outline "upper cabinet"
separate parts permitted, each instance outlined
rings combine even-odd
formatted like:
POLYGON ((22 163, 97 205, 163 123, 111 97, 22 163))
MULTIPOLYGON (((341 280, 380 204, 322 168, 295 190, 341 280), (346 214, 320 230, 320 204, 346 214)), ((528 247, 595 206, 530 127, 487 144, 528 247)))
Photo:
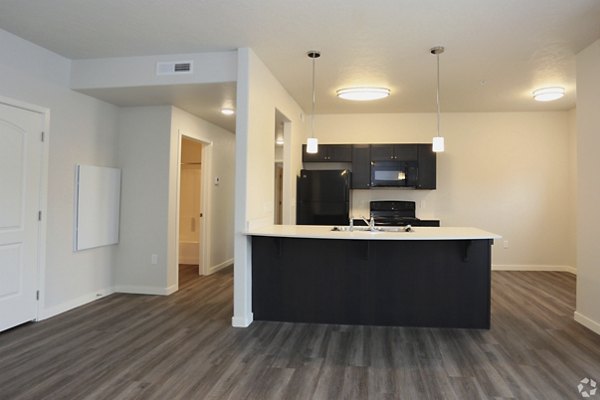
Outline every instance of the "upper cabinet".
POLYGON ((384 161, 388 160, 403 161, 418 161, 418 155, 417 144, 373 144, 371 147, 371 161, 384 161))
POLYGON ((318 146, 318 152, 313 154, 306 152, 306 145, 302 145, 302 162, 352 162, 352 145, 346 144, 324 144, 318 146))
POLYGON ((417 144, 418 158, 418 178, 416 188, 419 189, 436 189, 436 153, 432 151, 432 144, 417 144))
POLYGON ((396 164, 406 167, 410 166, 415 175, 408 185, 416 189, 431 190, 436 189, 436 153, 432 151, 432 145, 428 143, 418 144, 321 144, 318 148, 318 154, 306 154, 306 146, 302 145, 302 162, 338 162, 351 163, 352 173, 351 189, 368 189, 372 188, 371 177, 371 168, 372 162, 391 161, 392 167, 396 164))
POLYGON ((352 172, 351 189, 369 189, 371 182, 371 171, 370 148, 370 144, 356 144, 352 146, 352 172))

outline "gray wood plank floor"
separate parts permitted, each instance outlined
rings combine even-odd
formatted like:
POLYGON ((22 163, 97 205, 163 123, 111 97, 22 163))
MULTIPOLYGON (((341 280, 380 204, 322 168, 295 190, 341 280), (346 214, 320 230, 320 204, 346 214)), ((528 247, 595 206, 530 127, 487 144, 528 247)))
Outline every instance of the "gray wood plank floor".
POLYGON ((246 329, 232 328, 232 269, 226 269, 208 277, 198 277, 185 267, 180 274, 186 280, 178 293, 168 297, 116 294, 42 322, 25 325, 0 334, 0 399, 378 399, 578 399, 577 383, 584 377, 600 379, 600 337, 574 322, 575 277, 566 273, 532 272, 493 272, 492 330, 469 330, 327 325, 256 322, 246 329))

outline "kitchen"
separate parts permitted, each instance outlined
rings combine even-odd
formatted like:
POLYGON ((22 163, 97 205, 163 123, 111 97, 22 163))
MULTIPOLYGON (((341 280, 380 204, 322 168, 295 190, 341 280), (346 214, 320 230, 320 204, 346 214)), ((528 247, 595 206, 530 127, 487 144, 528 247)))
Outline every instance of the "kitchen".
MULTIPOLYGON (((485 219, 478 221, 474 221, 473 226, 481 227, 482 225, 487 227, 494 226, 495 221, 502 221, 511 216, 511 212, 522 212, 519 210, 501 210, 496 203, 503 201, 503 198, 510 194, 503 192, 504 178, 500 173, 516 175, 512 179, 516 184, 523 185, 518 189, 531 195, 533 189, 530 181, 535 181, 534 177, 540 177, 540 172, 551 167, 561 155, 565 154, 564 150, 568 143, 563 143, 558 146, 553 145, 547 149, 550 152, 555 151, 555 156, 553 160, 544 160, 543 156, 536 160, 532 160, 527 151, 528 147, 523 137, 521 140, 524 145, 521 152, 511 151, 511 161, 509 164, 505 153, 501 153, 495 158, 499 161, 494 161, 494 156, 498 150, 502 148, 502 144, 497 141, 488 150, 483 148, 478 151, 484 152, 489 164, 493 168, 489 170, 486 169, 483 163, 478 171, 469 171, 471 176, 470 180, 456 181, 454 186, 460 187, 463 190, 470 190, 476 183, 471 180, 480 173, 481 177, 475 182, 484 182, 488 181, 495 176, 498 176, 499 182, 492 182, 488 183, 490 193, 481 193, 476 197, 467 201, 463 201, 466 209, 458 211, 463 211, 466 215, 476 211, 475 206, 480 207, 484 207, 483 212, 487 214, 491 210, 497 209, 503 213, 494 218, 489 216, 485 219), (503 170, 497 169, 498 174, 494 174, 493 167, 507 165, 503 170), (520 172, 518 177, 518 172, 526 168, 529 170, 529 174, 520 172)), ((299 184, 298 211, 298 223, 312 223, 324 225, 347 225, 348 217, 348 211, 342 212, 338 219, 332 220, 331 215, 327 221, 319 221, 318 216, 312 220, 303 216, 302 199, 303 183, 301 183, 317 171, 311 171, 315 168, 322 170, 334 168, 334 171, 329 171, 326 175, 340 175, 345 179, 344 174, 339 174, 339 168, 348 167, 352 169, 355 165, 342 157, 332 161, 331 158, 325 162, 319 159, 320 162, 311 162, 309 158, 304 156, 305 161, 303 165, 305 169, 302 171, 298 180, 299 184)), ((439 184, 438 188, 434 190, 414 190, 414 188, 384 188, 356 189, 352 190, 352 198, 354 203, 357 199, 369 199, 368 205, 380 204, 371 199, 385 200, 396 199, 404 199, 411 198, 418 201, 410 202, 419 204, 419 210, 420 214, 427 202, 433 203, 435 199, 432 195, 436 194, 446 186, 438 179, 439 184)), ((365 216, 368 218, 370 210, 362 212, 359 207, 354 206, 350 214, 356 217, 365 216)), ((499 251, 509 252, 507 248, 497 241, 494 251, 495 257, 499 251)), ((566 198, 567 193, 560 192, 560 184, 558 181, 555 188, 556 192, 550 197, 563 196, 566 198)), ((536 200, 535 196, 529 199, 531 206, 522 201, 521 206, 526 207, 534 207, 536 200)), ((331 182, 326 184, 316 192, 321 194, 325 187, 329 186, 330 188, 336 186, 331 182)), ((471 165, 467 151, 463 160, 465 166, 471 165)), ((448 156, 447 152, 436 154, 439 161, 448 156)), ((517 227, 522 229, 528 222, 522 219, 522 224, 517 227)), ((322 145, 322 151, 325 152, 332 149, 328 149, 328 145, 322 145)), ((540 138, 532 137, 531 146, 540 138)), ((259 292, 273 292, 272 287, 270 291, 264 288, 259 292)), ((498 129, 504 129, 509 130, 513 128, 499 126, 498 129)), ((431 145, 424 144, 425 148, 430 151, 431 145)), ((517 138, 506 139, 506 135, 504 135, 507 144, 510 140, 514 140, 517 138)), ((383 146, 382 145, 372 145, 371 148, 383 146)), ((439 215, 431 213, 430 216, 435 217, 439 215)), ((564 232, 554 232, 561 236, 564 232)), ((533 252, 536 250, 529 247, 529 251, 533 252)), ((530 240, 526 243, 532 244, 534 240, 530 240)), ((444 171, 444 168, 438 168, 438 171, 444 171)), ((548 188, 539 188, 545 192, 548 188)), ((441 293, 441 290, 433 290, 437 293, 441 293)), ((318 172, 323 176, 327 173, 318 172)), ((445 225, 448 226, 463 226, 461 225, 445 225)), ((277 301, 271 301, 271 303, 280 303, 277 301)), ((286 290, 293 290, 289 286, 286 290)), ((299 254, 295 259, 301 258, 299 254)), ((442 175, 447 179, 447 174, 442 175)), ((343 144, 337 147, 343 148, 343 144)), ((522 266, 520 267, 526 270, 526 267, 522 266)), ((498 263, 496 262, 495 268, 497 268, 498 263)), ((490 137, 481 139, 492 139, 490 137)), ((419 215, 422 221, 423 216, 419 215)), ((442 166, 446 163, 442 161, 442 166)), ((484 187, 481 183, 479 187, 484 187)), ((256 285, 258 280, 254 280, 256 285)), ((385 118, 383 115, 378 117, 385 118)), ((327 157, 326 154, 321 157, 327 157)), ((494 231, 488 228, 486 230, 494 231)), ((484 127, 480 130, 484 131, 484 127)), ((566 173, 569 171, 562 171, 566 173)), ((285 234, 282 236, 289 236, 285 234)), ((529 268, 535 268, 535 266, 529 268)))
MULTIPOLYGON (((368 216, 370 202, 374 200, 406 200, 415 202, 417 218, 433 220, 440 220, 443 226, 473 226, 499 234, 504 238, 493 247, 493 269, 520 270, 574 271, 575 260, 574 231, 576 173, 574 151, 576 143, 575 110, 568 112, 443 112, 441 125, 446 141, 446 151, 437 156, 437 190, 380 189, 352 190, 352 216, 368 216)), ((314 124, 314 136, 323 144, 431 143, 436 121, 434 114, 411 113, 327 114, 316 113, 314 124)), ((245 215, 236 231, 243 232, 268 224, 273 219, 269 214, 273 184, 249 171, 253 189, 248 196, 253 199, 246 209, 254 211, 245 215), (261 192, 266 193, 265 200, 257 200, 261 192)), ((309 133, 302 137, 289 135, 286 140, 288 176, 293 185, 283 194, 284 206, 294 217, 296 213, 295 179, 302 167, 301 150, 309 133)), ((293 131, 300 123, 310 132, 310 117, 284 103, 286 98, 279 99, 277 83, 259 79, 260 85, 270 88, 260 97, 266 110, 271 107, 291 118, 293 131)), ((234 317, 234 325, 244 325, 251 321, 249 273, 245 266, 236 265, 236 293, 244 318, 234 317)), ((255 166, 268 163, 249 152, 247 164, 255 166)), ((249 244, 240 244, 235 261, 250 259, 243 249, 249 244)), ((237 236, 238 243, 247 243, 245 238, 237 236)), ((274 142, 271 136, 259 140, 274 142)))

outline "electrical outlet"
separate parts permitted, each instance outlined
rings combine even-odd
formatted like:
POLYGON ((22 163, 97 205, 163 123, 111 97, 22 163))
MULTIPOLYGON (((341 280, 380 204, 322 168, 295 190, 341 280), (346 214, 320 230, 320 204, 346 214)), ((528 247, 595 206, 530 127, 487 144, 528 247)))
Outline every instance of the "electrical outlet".
POLYGON ((504 249, 508 249, 509 247, 509 242, 508 240, 504 240, 503 243, 503 247, 504 249))
POLYGON ((158 261, 158 257, 157 254, 152 254, 151 257, 151 264, 153 265, 157 265, 158 261))

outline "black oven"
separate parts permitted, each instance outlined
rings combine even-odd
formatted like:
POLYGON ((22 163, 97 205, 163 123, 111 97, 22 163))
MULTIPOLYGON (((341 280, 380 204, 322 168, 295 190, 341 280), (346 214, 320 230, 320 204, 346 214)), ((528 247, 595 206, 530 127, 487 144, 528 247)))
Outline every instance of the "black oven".
POLYGON ((371 164, 371 187, 415 187, 417 183, 418 171, 417 162, 394 161, 373 161, 371 164))

